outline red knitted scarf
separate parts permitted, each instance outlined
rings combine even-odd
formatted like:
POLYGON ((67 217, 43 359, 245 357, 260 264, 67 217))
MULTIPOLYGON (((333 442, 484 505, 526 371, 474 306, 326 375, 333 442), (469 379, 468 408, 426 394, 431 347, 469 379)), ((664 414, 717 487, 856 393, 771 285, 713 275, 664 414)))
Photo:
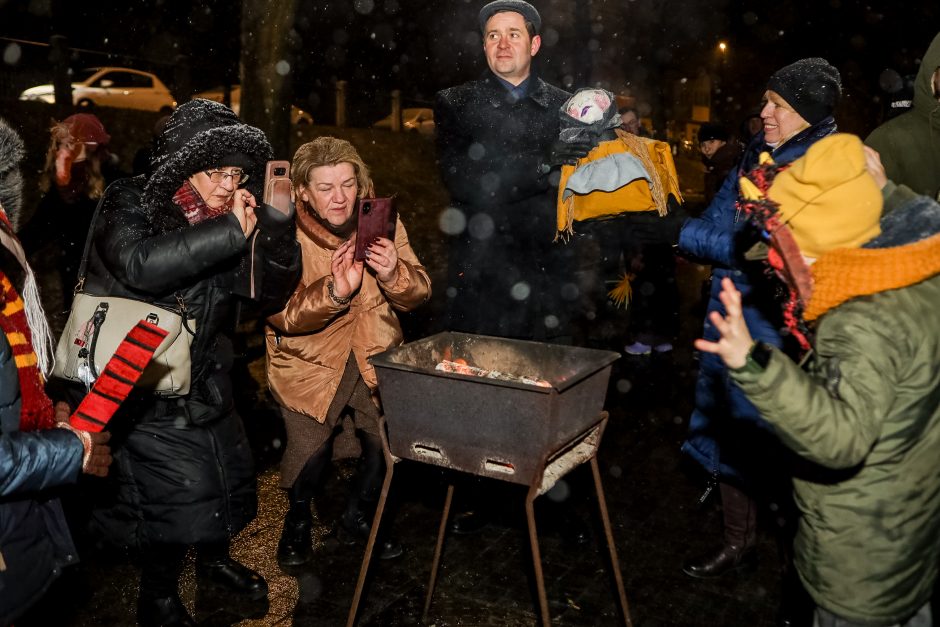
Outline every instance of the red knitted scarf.
POLYGON ((234 195, 224 206, 214 209, 209 207, 201 196, 188 179, 183 184, 175 193, 172 199, 174 203, 180 207, 189 223, 193 225, 207 219, 228 213, 232 210, 234 195))
POLYGON ((21 397, 20 428, 24 432, 54 427, 53 403, 45 393, 43 377, 39 370, 37 357, 33 349, 31 333, 27 322, 23 301, 6 275, 0 270, 0 287, 2 291, 0 298, 0 326, 11 348, 17 368, 21 397))
MULTIPOLYGON (((758 165, 745 175, 761 192, 761 197, 755 200, 738 197, 738 207, 751 221, 759 226, 767 233, 772 233, 782 226, 779 217, 779 205, 768 197, 767 193, 775 178, 779 173, 789 168, 790 164, 777 165, 771 161, 758 165)), ((786 301, 783 305, 783 319, 786 327, 799 344, 801 351, 808 351, 811 347, 811 333, 804 316, 805 304, 800 298, 797 292, 789 282, 785 281, 787 288, 786 301)), ((767 261, 770 272, 782 276, 784 272, 784 261, 777 250, 769 248, 767 261)))

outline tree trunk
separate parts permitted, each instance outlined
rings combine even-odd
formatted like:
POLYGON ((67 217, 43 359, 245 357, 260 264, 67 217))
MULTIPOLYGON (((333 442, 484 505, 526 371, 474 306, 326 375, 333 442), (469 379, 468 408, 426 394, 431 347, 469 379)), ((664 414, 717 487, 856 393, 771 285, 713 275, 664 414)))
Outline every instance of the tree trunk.
POLYGON ((292 78, 294 62, 291 46, 293 24, 298 4, 298 0, 281 0, 275 3, 264 0, 242 0, 241 45, 241 75, 240 116, 245 123, 255 126, 264 131, 273 147, 276 158, 287 159, 290 155, 291 105, 293 94, 292 78))

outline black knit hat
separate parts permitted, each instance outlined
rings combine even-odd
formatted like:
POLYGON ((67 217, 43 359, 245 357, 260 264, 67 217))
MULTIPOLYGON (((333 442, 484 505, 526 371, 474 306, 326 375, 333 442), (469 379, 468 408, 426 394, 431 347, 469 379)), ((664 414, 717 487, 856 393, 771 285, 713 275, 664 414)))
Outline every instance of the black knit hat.
POLYGON ((157 137, 151 160, 151 174, 146 184, 144 194, 148 205, 157 206, 171 197, 185 179, 199 171, 214 167, 237 166, 249 173, 248 189, 259 198, 262 190, 265 163, 272 158, 272 149, 264 133, 259 129, 242 123, 230 108, 220 103, 203 99, 194 99, 178 107, 167 121, 162 133, 157 137))
POLYGON ((839 71, 823 58, 815 57, 802 59, 780 69, 772 75, 767 84, 767 89, 776 92, 802 117, 811 124, 816 124, 831 115, 841 96, 841 77, 839 71))
POLYGON ((479 23, 481 32, 485 32, 485 27, 487 22, 495 13, 507 11, 518 13, 523 16, 524 21, 532 23, 536 35, 539 33, 541 28, 541 18, 538 12, 534 6, 523 0, 494 0, 483 7, 479 13, 479 23))
POLYGON ((701 126, 698 133, 698 139, 699 143, 711 140, 727 141, 729 137, 729 134, 725 128, 719 124, 707 123, 701 126))

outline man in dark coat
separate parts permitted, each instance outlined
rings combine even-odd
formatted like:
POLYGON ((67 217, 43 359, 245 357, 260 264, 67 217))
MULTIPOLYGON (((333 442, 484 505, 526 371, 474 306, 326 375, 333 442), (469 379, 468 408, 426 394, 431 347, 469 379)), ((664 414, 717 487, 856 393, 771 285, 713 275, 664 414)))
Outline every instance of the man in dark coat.
MULTIPOLYGON (((452 207, 445 213, 444 230, 452 234, 447 285, 447 330, 526 339, 568 341, 572 333, 569 312, 579 292, 572 279, 575 266, 571 247, 553 243, 556 225, 556 190, 549 181, 552 166, 574 162, 589 151, 590 145, 559 142, 560 109, 570 94, 539 79, 530 66, 541 45, 541 18, 533 6, 521 0, 497 0, 482 7, 478 17, 488 69, 480 79, 438 92, 435 108, 438 155, 442 178, 451 196, 452 207)), ((454 532, 472 533, 485 523, 485 518, 468 511, 455 517, 454 532)), ((479 494, 469 500, 483 501, 479 494)))
POLYGON ((540 47, 540 16, 533 6, 520 0, 498 0, 483 7, 479 17, 488 69, 480 79, 438 92, 435 108, 438 154, 442 178, 450 194, 452 206, 445 214, 444 230, 453 235, 447 289, 448 305, 447 328, 451 330, 530 339, 559 339, 570 334, 567 311, 578 291, 568 279, 573 264, 562 257, 571 254, 571 247, 553 243, 555 231, 555 194, 548 177, 552 166, 588 153, 586 146, 557 143, 559 130, 559 110, 570 94, 543 81, 532 72, 531 64, 540 47))

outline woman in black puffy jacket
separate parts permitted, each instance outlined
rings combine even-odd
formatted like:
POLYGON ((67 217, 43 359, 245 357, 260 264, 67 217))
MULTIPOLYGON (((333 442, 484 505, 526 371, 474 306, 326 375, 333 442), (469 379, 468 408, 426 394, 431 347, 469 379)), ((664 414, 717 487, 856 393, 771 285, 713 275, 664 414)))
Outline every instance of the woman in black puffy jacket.
POLYGON ((242 124, 230 109, 213 101, 195 100, 181 105, 168 121, 151 157, 151 174, 115 182, 107 189, 95 225, 84 290, 97 294, 129 296, 176 308, 180 298, 196 331, 191 345, 192 381, 190 393, 171 399, 138 390, 113 419, 115 462, 109 489, 98 492, 92 522, 110 539, 143 552, 137 617, 141 625, 194 624, 178 596, 178 580, 188 548, 195 545, 197 582, 233 601, 246 598, 263 602, 268 588, 262 576, 228 557, 229 539, 253 520, 257 507, 255 473, 242 421, 235 411, 229 374, 233 353, 228 333, 234 326, 236 297, 243 296, 258 301, 263 312, 281 308, 294 287, 300 267, 300 254, 294 235, 293 216, 262 204, 259 197, 271 148, 261 130, 242 124))

